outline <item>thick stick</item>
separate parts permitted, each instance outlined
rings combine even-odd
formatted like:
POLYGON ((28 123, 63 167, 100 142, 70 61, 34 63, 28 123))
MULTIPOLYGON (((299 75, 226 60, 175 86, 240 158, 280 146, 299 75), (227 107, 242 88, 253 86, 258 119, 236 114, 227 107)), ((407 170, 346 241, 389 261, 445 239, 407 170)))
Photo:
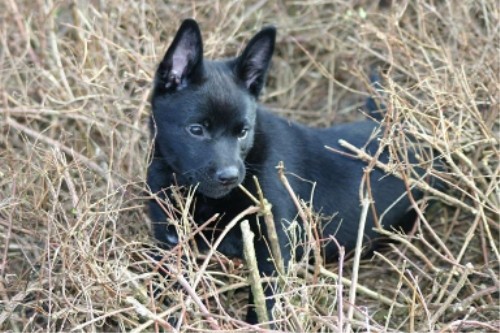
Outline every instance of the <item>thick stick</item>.
POLYGON ((255 310, 256 311, 259 322, 268 322, 269 320, 267 312, 265 296, 262 286, 254 248, 253 239, 254 241, 254 233, 250 229, 248 220, 241 221, 241 228, 243 236, 243 248, 245 260, 250 272, 249 276, 251 289, 253 294, 255 310))

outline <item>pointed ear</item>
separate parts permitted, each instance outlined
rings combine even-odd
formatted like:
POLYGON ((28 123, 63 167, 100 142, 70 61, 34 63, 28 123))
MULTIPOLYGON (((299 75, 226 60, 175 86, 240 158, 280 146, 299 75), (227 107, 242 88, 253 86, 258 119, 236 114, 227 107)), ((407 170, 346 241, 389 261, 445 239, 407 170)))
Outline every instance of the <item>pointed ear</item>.
POLYGON ((235 74, 243 83, 250 93, 257 97, 261 91, 265 82, 267 72, 274 49, 276 34, 276 28, 272 26, 264 28, 252 38, 240 56, 236 60, 235 74))
POLYGON ((191 82, 195 81, 200 75, 203 58, 203 48, 202 39, 199 27, 196 21, 192 19, 185 19, 181 25, 172 43, 168 49, 157 71, 157 79, 164 88, 169 89, 179 90, 186 86, 191 82))

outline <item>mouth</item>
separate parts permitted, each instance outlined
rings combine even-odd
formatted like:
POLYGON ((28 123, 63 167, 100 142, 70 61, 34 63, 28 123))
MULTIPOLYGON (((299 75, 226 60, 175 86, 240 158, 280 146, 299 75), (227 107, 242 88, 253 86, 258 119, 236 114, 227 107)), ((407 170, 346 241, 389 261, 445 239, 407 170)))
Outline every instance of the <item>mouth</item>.
POLYGON ((238 187, 239 183, 238 181, 238 183, 230 185, 214 184, 200 183, 197 189, 198 192, 203 195, 209 198, 215 199, 219 199, 229 194, 234 188, 238 187))
POLYGON ((197 184, 196 192, 202 195, 212 199, 219 199, 224 197, 228 195, 233 190, 239 186, 243 181, 245 177, 245 172, 239 174, 238 181, 228 183, 224 183, 220 181, 206 173, 198 174, 191 174, 185 178, 188 182, 188 184, 192 186, 197 184))

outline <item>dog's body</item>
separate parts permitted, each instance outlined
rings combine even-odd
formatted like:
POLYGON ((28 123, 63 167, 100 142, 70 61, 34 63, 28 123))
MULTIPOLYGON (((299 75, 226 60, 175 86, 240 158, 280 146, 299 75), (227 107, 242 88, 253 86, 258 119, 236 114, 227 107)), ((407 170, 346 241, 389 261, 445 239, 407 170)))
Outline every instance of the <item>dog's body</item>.
MULTIPOLYGON (((345 154, 330 152, 325 145, 344 151, 337 142, 342 138, 357 147, 364 147, 369 154, 374 155, 378 148, 377 138, 372 134, 380 126, 372 120, 339 125, 326 129, 312 129, 278 117, 266 111, 257 104, 257 98, 262 88, 274 47, 275 28, 265 28, 250 41, 240 57, 223 61, 204 61, 201 36, 196 22, 186 19, 179 30, 157 71, 152 101, 153 112, 152 130, 155 135, 154 157, 148 172, 148 183, 152 192, 163 198, 170 195, 169 188, 175 185, 187 187, 196 186, 194 220, 201 225, 219 212, 221 218, 205 230, 205 239, 212 240, 217 238, 227 224, 239 213, 253 203, 237 186, 241 184, 255 194, 253 175, 257 177, 265 196, 271 204, 281 249, 285 263, 292 258, 285 229, 290 222, 297 219, 297 208, 279 178, 276 167, 283 160, 290 184, 297 196, 307 201, 313 196, 313 209, 322 216, 321 238, 327 241, 331 235, 348 251, 355 247, 361 210, 360 199, 360 186, 366 164, 345 154)), ((370 189, 377 215, 385 214, 382 223, 385 229, 411 225, 414 218, 403 182, 374 168, 370 175, 370 189)), ((167 226, 167 217, 158 200, 152 199, 150 203, 150 213, 156 238, 165 246, 174 246, 179 241, 174 226, 167 226)), ((274 264, 268 260, 270 256, 264 224, 252 223, 258 262, 261 275, 272 275, 275 271, 274 264)), ((240 228, 236 225, 218 247, 219 251, 229 256, 242 257, 242 238, 240 228)), ((338 248, 331 240, 324 242, 323 254, 326 261, 335 261, 338 248)), ((369 213, 365 229, 365 238, 370 239, 376 238, 373 214, 369 213)), ((201 249, 208 247, 201 236, 196 240, 201 249)), ((386 163, 389 155, 384 152, 378 159, 386 163)), ((256 322, 255 313, 250 310, 248 320, 256 322)), ((423 194, 413 191, 416 200, 423 194)))

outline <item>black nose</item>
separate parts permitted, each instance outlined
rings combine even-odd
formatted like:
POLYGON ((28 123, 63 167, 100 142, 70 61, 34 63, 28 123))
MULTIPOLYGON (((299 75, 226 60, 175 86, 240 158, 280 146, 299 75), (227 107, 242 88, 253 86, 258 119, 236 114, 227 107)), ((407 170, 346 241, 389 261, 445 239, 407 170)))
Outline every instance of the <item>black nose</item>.
POLYGON ((218 170, 216 173, 216 178, 218 182, 224 185, 231 185, 235 184, 238 180, 239 171, 237 167, 235 166, 230 166, 218 170))

